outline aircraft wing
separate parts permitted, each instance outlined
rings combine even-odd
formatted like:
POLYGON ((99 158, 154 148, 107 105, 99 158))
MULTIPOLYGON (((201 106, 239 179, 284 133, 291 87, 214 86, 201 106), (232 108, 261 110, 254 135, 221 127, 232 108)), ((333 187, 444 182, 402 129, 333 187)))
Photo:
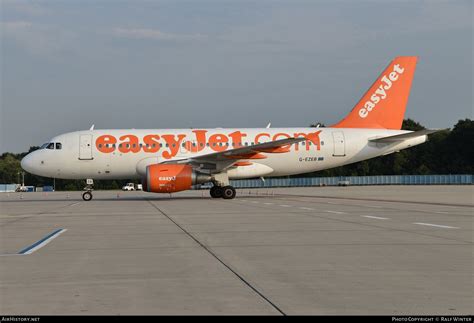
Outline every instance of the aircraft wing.
POLYGON ((423 130, 415 131, 407 133, 396 135, 384 137, 379 138, 369 139, 369 141, 379 143, 391 143, 401 141, 412 138, 414 138, 434 133, 445 130, 446 129, 425 129, 423 130))
POLYGON ((163 162, 163 164, 179 163, 180 164, 192 164, 199 168, 221 170, 228 167, 241 159, 263 159, 267 157, 263 153, 284 153, 289 151, 291 145, 297 143, 308 140, 304 137, 300 137, 298 138, 289 138, 262 143, 248 146, 243 146, 236 148, 225 150, 221 152, 216 152, 208 154, 196 156, 184 159, 177 159, 163 162))

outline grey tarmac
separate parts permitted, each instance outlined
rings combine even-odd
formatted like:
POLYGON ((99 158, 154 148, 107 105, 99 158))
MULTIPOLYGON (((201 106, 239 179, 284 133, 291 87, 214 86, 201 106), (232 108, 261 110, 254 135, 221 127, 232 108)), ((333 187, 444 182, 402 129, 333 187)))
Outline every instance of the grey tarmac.
POLYGON ((0 193, 0 314, 259 314, 282 315, 309 314, 473 314, 473 186, 371 186, 366 187, 330 187, 239 189, 235 200, 211 199, 207 191, 190 191, 168 195, 151 194, 142 192, 94 191, 94 199, 88 203, 82 200, 79 192, 29 193, 0 193), (33 248, 31 254, 19 255, 28 246, 33 248), (67 231, 53 235, 59 228, 67 231))

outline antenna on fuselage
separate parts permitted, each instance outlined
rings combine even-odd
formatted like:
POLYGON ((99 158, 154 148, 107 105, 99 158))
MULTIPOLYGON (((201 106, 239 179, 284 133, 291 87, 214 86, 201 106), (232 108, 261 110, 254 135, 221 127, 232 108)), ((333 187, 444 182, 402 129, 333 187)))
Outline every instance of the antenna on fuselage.
POLYGON ((94 125, 93 123, 89 130, 91 131, 94 130, 95 123, 94 125))
POLYGON ((270 128, 271 126, 271 122, 267 124, 269 125, 266 126, 266 128, 270 128))

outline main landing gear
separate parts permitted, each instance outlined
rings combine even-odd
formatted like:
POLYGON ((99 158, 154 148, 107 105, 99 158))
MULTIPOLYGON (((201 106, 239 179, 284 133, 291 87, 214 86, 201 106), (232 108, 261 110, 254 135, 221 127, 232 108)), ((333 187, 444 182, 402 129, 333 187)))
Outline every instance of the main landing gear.
POLYGON ((87 179, 86 182, 86 187, 84 188, 85 192, 82 195, 82 197, 84 201, 88 201, 92 200, 93 196, 92 194, 93 186, 93 180, 91 179, 87 179))
POLYGON ((231 199, 235 198, 236 194, 236 190, 232 186, 228 185, 230 186, 213 186, 210 190, 210 194, 212 198, 218 198, 231 199))

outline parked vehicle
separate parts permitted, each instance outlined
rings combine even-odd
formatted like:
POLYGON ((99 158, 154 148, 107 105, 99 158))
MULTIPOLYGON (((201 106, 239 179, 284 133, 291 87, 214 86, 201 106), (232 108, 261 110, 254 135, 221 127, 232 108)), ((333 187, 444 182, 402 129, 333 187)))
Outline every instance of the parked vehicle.
POLYGON ((122 187, 122 190, 125 191, 134 191, 136 190, 135 185, 134 183, 127 183, 126 185, 122 187))

